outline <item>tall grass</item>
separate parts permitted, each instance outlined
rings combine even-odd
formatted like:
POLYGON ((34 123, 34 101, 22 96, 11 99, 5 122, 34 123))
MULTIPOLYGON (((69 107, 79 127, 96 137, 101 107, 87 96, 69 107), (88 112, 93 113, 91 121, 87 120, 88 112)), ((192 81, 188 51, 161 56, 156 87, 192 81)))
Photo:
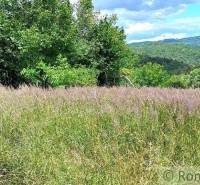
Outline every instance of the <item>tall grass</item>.
POLYGON ((73 88, 66 90, 61 89, 53 90, 44 90, 32 87, 23 87, 17 90, 8 89, 0 87, 0 184, 5 185, 131 185, 158 184, 158 177, 156 169, 160 166, 200 166, 200 90, 185 90, 146 88, 141 89, 127 88, 73 88))

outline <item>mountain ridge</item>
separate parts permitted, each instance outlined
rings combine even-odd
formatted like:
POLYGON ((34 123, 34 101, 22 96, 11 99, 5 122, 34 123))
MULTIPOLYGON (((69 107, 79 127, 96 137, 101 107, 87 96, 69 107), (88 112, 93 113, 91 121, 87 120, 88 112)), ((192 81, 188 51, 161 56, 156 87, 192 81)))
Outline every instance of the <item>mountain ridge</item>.
POLYGON ((133 42, 128 45, 133 46, 141 46, 143 45, 155 43, 155 44, 158 43, 158 44, 161 43, 179 44, 188 45, 195 47, 200 47, 200 36, 196 36, 194 37, 190 37, 179 39, 166 39, 158 41, 153 41, 137 42, 133 42))

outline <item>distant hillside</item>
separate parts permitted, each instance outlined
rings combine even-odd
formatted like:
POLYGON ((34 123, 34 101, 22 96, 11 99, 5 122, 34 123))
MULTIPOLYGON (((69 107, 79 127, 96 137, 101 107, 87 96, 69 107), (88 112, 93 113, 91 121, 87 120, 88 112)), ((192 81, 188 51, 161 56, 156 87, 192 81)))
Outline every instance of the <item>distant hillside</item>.
POLYGON ((176 44, 180 44, 189 45, 195 47, 200 47, 200 36, 196 36, 198 37, 192 37, 180 39, 168 39, 160 41, 154 42, 149 42, 151 41, 136 43, 132 43, 129 45, 140 46, 145 44, 158 43, 167 43, 176 44))
POLYGON ((142 63, 149 62, 149 61, 158 63, 164 65, 167 69, 173 73, 175 72, 179 73, 187 71, 192 67, 196 66, 200 66, 200 48, 193 47, 186 45, 180 44, 176 44, 156 42, 157 43, 150 43, 142 44, 139 46, 132 46, 136 53, 142 56, 142 63))
POLYGON ((176 44, 162 43, 147 43, 149 44, 145 44, 138 46, 133 46, 133 47, 137 54, 145 55, 153 57, 157 57, 170 59, 185 63, 185 64, 194 65, 200 65, 200 49, 198 48, 194 48, 190 46, 176 44))

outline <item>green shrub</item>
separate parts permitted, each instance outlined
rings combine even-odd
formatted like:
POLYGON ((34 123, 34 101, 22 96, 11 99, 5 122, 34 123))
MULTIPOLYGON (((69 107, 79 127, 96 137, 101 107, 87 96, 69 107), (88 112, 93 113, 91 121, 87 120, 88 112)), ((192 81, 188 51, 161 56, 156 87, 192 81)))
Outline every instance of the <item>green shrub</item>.
POLYGON ((189 83, 191 87, 196 88, 200 88, 200 68, 196 69, 193 69, 195 70, 191 71, 189 79, 189 83))
POLYGON ((48 68, 46 64, 42 61, 41 61, 34 67, 28 67, 23 69, 21 73, 24 78, 26 81, 26 83, 38 86, 47 87, 49 86, 48 78, 47 74, 48 68))
POLYGON ((53 67, 48 69, 47 73, 49 81, 52 87, 65 86, 91 86, 96 85, 96 73, 94 69, 82 67, 76 68, 71 68, 53 67))
POLYGON ((144 86, 151 87, 160 86, 164 86, 164 84, 169 78, 169 74, 164 69, 164 67, 158 64, 155 64, 149 63, 141 67, 132 69, 127 69, 125 68, 121 70, 121 73, 125 76, 129 78, 130 80, 134 85, 135 86, 144 86))
POLYGON ((187 75, 173 75, 168 79, 170 80, 166 81, 165 85, 166 87, 181 88, 187 88, 189 84, 189 76, 187 75))
POLYGON ((63 58, 63 60, 59 62, 63 62, 64 63, 60 66, 56 67, 47 66, 43 61, 39 62, 35 68, 29 68, 23 69, 22 74, 29 84, 35 85, 38 86, 47 87, 52 86, 50 87, 71 86, 89 86, 96 85, 96 72, 94 69, 90 68, 81 67, 73 68, 69 66, 63 58), (66 63, 65 65, 63 64, 66 63))

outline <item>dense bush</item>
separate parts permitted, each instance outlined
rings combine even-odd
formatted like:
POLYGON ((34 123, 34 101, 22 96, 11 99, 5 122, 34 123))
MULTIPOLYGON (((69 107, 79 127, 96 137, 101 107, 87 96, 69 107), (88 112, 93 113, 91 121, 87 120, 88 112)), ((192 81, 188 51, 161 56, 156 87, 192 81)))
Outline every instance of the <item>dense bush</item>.
POLYGON ((189 79, 189 83, 191 87, 196 88, 200 88, 200 68, 196 68, 198 69, 193 69, 195 70, 191 71, 189 79))
POLYGON ((189 85, 189 75, 173 75, 163 84, 167 87, 180 88, 187 88, 189 85))
POLYGON ((82 67, 78 67, 80 68, 50 68, 47 73, 48 75, 49 83, 54 87, 63 86, 67 87, 74 86, 92 86, 97 85, 97 83, 95 69, 82 67))
POLYGON ((95 70, 96 69, 81 67, 73 68, 68 65, 55 67, 47 66, 44 62, 40 62, 36 67, 32 68, 27 68, 22 71, 22 74, 26 80, 26 82, 33 85, 45 87, 45 88, 50 86, 53 87, 61 87, 80 86, 89 86, 96 85, 97 83, 96 78, 97 74, 95 70))
POLYGON ((149 63, 145 65, 144 66, 132 69, 133 70, 128 69, 124 69, 122 70, 122 74, 123 74, 129 78, 132 84, 134 84, 134 86, 145 86, 149 87, 160 86, 164 86, 164 84, 169 78, 169 74, 164 69, 164 67, 158 64, 155 64, 149 63))

